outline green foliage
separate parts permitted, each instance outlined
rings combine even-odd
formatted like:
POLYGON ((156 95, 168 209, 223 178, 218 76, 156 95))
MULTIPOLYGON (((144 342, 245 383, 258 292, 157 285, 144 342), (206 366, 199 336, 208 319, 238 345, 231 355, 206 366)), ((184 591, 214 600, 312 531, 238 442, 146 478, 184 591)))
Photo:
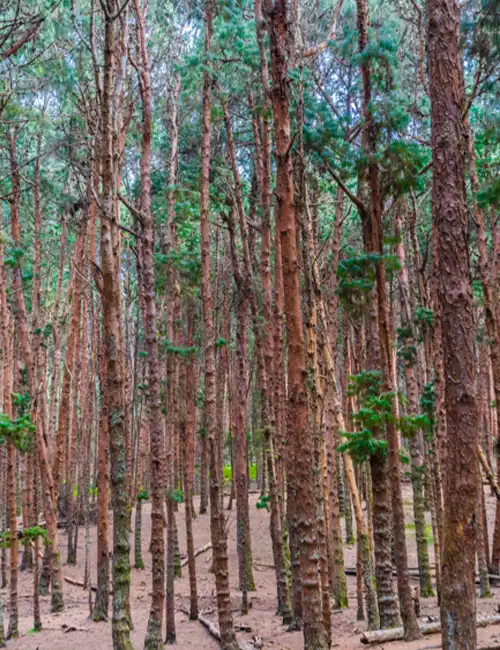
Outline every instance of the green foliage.
POLYGON ((407 366, 412 366, 416 363, 417 357, 417 348, 413 336, 413 330, 411 326, 404 327, 399 327, 397 330, 398 339, 401 346, 398 351, 398 356, 405 361, 407 366))
POLYGON ((430 421, 428 415, 424 413, 424 414, 403 415, 398 418, 398 426, 401 432, 401 435, 406 438, 414 438, 420 430, 428 430, 430 426, 430 421))
MULTIPOLYGON (((48 536, 47 530, 37 525, 29 528, 25 528, 21 531, 20 540, 21 544, 28 545, 39 537, 46 543, 50 543, 50 539, 48 536)), ((0 548, 9 548, 12 538, 10 530, 0 531, 0 548)))
POLYGON ((402 449, 399 449, 398 452, 399 458, 401 463, 407 465, 410 463, 410 458, 406 452, 402 449))
POLYGON ((33 435, 36 431, 36 428, 32 421, 29 411, 29 395, 13 393, 12 398, 13 404, 18 413, 17 417, 11 419, 4 413, 0 413, 0 442, 9 441, 22 453, 29 453, 33 448, 33 435))
POLYGON ((367 297, 374 288, 376 277, 376 266, 379 256, 375 254, 355 254, 340 261, 337 272, 338 280, 338 285, 337 292, 342 303, 352 311, 356 313, 360 311, 366 304, 367 297))
POLYGON ((431 440, 433 436, 436 421, 435 408, 435 403, 434 382, 430 382, 424 386, 420 401, 420 405, 422 410, 422 414, 402 416, 400 419, 400 426, 403 435, 408 438, 415 436, 419 430, 423 430, 427 439, 431 440))
POLYGON ((367 299, 375 285, 377 264, 382 260, 386 275, 388 279, 399 270, 400 266, 397 256, 387 253, 380 255, 376 253, 355 253, 340 261, 337 271, 338 280, 337 293, 343 305, 353 314, 361 313, 367 304, 367 299))
POLYGON ((362 398, 375 396, 380 392, 382 384, 382 375, 381 371, 367 370, 349 377, 347 390, 349 396, 359 396, 362 398))
MULTIPOLYGON (((383 159, 383 163, 385 186, 385 192, 394 196, 400 196, 407 193, 411 190, 417 190, 421 188, 423 183, 420 173, 421 170, 429 160, 429 154, 419 145, 402 139, 398 139, 389 143, 384 152, 383 159)), ((401 110, 401 103, 396 110, 401 110)), ((400 125, 400 129, 405 127, 407 125, 400 125)))
POLYGON ((416 310, 416 321, 423 326, 427 325, 432 327, 434 324, 434 320, 433 313, 432 309, 427 308, 419 306, 416 310))
POLYGON ((137 500, 143 502, 147 501, 149 499, 149 495, 145 487, 143 486, 141 486, 141 488, 138 494, 137 495, 137 500))
POLYGON ((13 247, 6 250, 6 255, 4 259, 4 265, 10 268, 15 268, 19 265, 23 256, 25 252, 22 248, 17 248, 13 247))
POLYGON ((175 488, 177 489, 171 489, 167 490, 167 494, 170 499, 175 502, 179 504, 183 502, 184 498, 184 494, 180 488, 175 488))
POLYGON ((159 341, 164 351, 170 354, 175 355, 181 358, 187 358, 193 355, 197 352, 197 348, 195 346, 191 347, 176 346, 171 340, 170 342, 167 338, 163 338, 159 341))
POLYGON ((339 445, 338 450, 343 453, 349 453, 355 462, 361 463, 369 459, 373 455, 380 452, 387 453, 387 442, 384 440, 379 440, 374 437, 372 431, 365 428, 360 431, 354 432, 339 432, 346 438, 346 442, 339 445))
POLYGON ((374 435, 376 431, 384 427, 393 417, 393 393, 381 393, 382 376, 380 371, 365 371, 356 375, 349 376, 348 395, 359 397, 360 405, 359 410, 353 414, 354 422, 360 425, 360 430, 353 432, 340 432, 347 440, 339 446, 339 451, 349 453, 355 462, 363 462, 376 453, 387 453, 387 442, 374 435))
MULTIPOLYGON (((232 482, 232 469, 231 465, 224 465, 223 472, 223 477, 225 486, 232 482)), ((256 464, 253 463, 249 465, 249 479, 252 481, 256 481, 257 477, 257 471, 256 464)))
POLYGON ((424 386, 420 402, 422 410, 426 417, 425 429, 428 435, 431 436, 434 430, 436 417, 435 404, 435 399, 434 382, 430 382, 424 386))
POLYGON ((264 509, 268 511, 269 513, 270 509, 270 496, 266 494, 261 494, 256 504, 257 509, 264 509))
MULTIPOLYGON (((431 527, 429 524, 425 524, 425 534, 427 541, 428 544, 433 544, 434 540, 431 527)), ((404 526, 408 530, 415 530, 415 526, 414 522, 409 522, 404 526)))
POLYGON ((42 539, 45 543, 49 543, 49 538, 47 530, 37 525, 30 528, 24 528, 22 533, 21 542, 22 544, 27 545, 36 540, 37 539, 42 539))

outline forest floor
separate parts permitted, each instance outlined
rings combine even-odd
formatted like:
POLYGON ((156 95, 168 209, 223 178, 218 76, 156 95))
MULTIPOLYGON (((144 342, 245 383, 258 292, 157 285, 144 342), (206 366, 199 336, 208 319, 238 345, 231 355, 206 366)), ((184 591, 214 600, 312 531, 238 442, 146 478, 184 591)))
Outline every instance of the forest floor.
MULTIPOLYGON (((256 591, 250 594, 251 612, 242 618, 238 611, 240 598, 237 586, 236 511, 226 512, 229 519, 229 561, 235 626, 248 626, 253 632, 238 634, 239 638, 250 641, 255 634, 263 641, 263 647, 272 650, 301 650, 303 643, 302 632, 289 633, 280 623, 280 618, 275 615, 275 575, 272 567, 272 554, 269 536, 269 513, 256 508, 257 495, 251 495, 251 520, 254 572, 256 591)), ((88 619, 88 595, 82 589, 64 582, 65 611, 57 615, 50 615, 50 597, 41 597, 43 630, 39 633, 32 633, 32 574, 24 571, 19 580, 20 638, 7 644, 13 650, 112 650, 110 623, 94 623, 88 619)), ((145 504, 143 511, 142 546, 146 568, 141 571, 132 569, 131 607, 134 626, 132 637, 134 648, 142 650, 149 613, 151 580, 151 562, 148 550, 150 531, 150 504, 145 504)), ((182 577, 176 581, 176 603, 177 649, 184 650, 192 649, 217 650, 218 644, 198 621, 192 622, 180 609, 181 604, 189 605, 188 567, 184 567, 182 577)), ((368 647, 361 644, 360 635, 365 628, 365 622, 356 622, 356 578, 348 575, 349 609, 333 612, 332 647, 344 650, 355 650, 368 647)), ((213 574, 209 570, 211 562, 211 550, 196 557, 200 610, 216 622, 213 574)), ((370 646, 379 650, 429 650, 440 647, 440 635, 431 635, 412 643, 396 642, 370 646)), ((80 529, 77 566, 63 566, 63 575, 82 581, 84 568, 84 530, 80 529)), ((195 548, 200 548, 210 541, 209 515, 196 517, 194 524, 195 548)), ((478 646, 500 644, 500 625, 478 630, 478 646)), ((478 612, 484 614, 496 614, 500 593, 500 587, 494 586, 492 598, 478 600, 478 612)), ((421 599, 421 617, 440 616, 435 598, 421 599)), ((417 567, 414 530, 410 523, 407 527, 410 567, 417 567)), ((493 530, 495 507, 495 499, 485 487, 490 536, 493 530)), ((177 516, 181 553, 185 553, 184 509, 182 505, 177 516)), ((403 493, 408 523, 412 521, 411 508, 411 488, 405 484, 403 493)), ((345 567, 355 568, 356 546, 345 547, 345 567)), ((91 557, 94 564, 96 553, 96 529, 94 525, 91 529, 91 557)), ((66 536, 60 531, 61 551, 64 559, 66 553, 66 536)), ((429 550, 433 564, 433 547, 429 543, 429 550)), ((5 589, 1 594, 8 603, 8 595, 5 589)))

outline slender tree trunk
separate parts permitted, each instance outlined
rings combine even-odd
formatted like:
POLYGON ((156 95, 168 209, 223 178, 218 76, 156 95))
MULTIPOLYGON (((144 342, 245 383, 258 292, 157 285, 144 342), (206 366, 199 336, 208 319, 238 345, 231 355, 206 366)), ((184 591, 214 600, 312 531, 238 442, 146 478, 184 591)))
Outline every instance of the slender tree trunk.
POLYGON ((98 441, 97 508, 97 587, 95 603, 92 617, 94 621, 105 621, 108 617, 110 569, 109 556, 109 523, 108 512, 110 497, 109 448, 108 411, 106 380, 107 372, 104 347, 102 339, 99 343, 98 368, 100 395, 100 412, 98 432, 98 441))
POLYGON ((236 252, 233 213, 230 217, 231 255, 233 264, 233 268, 237 289, 237 321, 235 370, 233 379, 235 386, 233 437, 234 471, 232 479, 235 483, 236 502, 237 508, 237 543, 239 578, 239 587, 242 592, 241 614, 248 614, 249 566, 251 559, 248 496, 247 464, 246 417, 247 371, 246 367, 248 331, 247 318, 247 306, 248 294, 245 287, 246 283, 240 270, 236 252))
MULTIPOLYGON (((36 428, 36 444, 41 470, 42 483, 44 496, 44 511, 48 534, 50 541, 50 557, 52 590, 51 599, 51 612, 63 611, 64 605, 62 590, 62 579, 59 548, 57 532, 56 493, 47 445, 47 437, 45 429, 45 419, 43 415, 45 408, 45 395, 42 388, 38 390, 34 370, 33 357, 28 325, 28 319, 22 285, 21 268, 18 264, 13 270, 13 285, 16 302, 16 315, 22 354, 27 373, 29 390, 32 401, 37 407, 33 407, 32 418, 36 428)), ((17 248, 21 247, 19 219, 20 185, 19 169, 16 159, 16 142, 17 136, 13 135, 9 141, 9 153, 12 175, 13 195, 11 201, 11 216, 12 238, 17 248)))
MULTIPOLYGON (((392 579, 392 512, 387 459, 384 453, 379 450, 370 456, 370 466, 373 501, 373 532, 375 552, 375 568, 377 592, 379 603, 381 628, 397 627, 400 623, 398 604, 392 579)), ((378 209, 379 196, 372 197, 370 169, 365 167, 360 175, 358 191, 366 205, 361 213, 365 254, 374 254, 378 253, 378 240, 374 240, 373 229, 377 222, 377 214, 372 214, 373 207, 378 209)), ((366 332, 366 346, 367 370, 378 372, 381 368, 380 346, 385 346, 385 341, 380 341, 377 309, 379 301, 375 287, 368 297, 368 304, 365 322, 366 332)), ((370 111, 372 96, 371 71, 368 57, 361 57, 360 68, 363 81, 363 110, 365 125, 362 144, 367 156, 374 155, 369 149, 374 147, 373 122, 370 111)), ((367 0, 357 0, 358 47, 361 54, 368 46, 369 15, 367 0)), ((381 441, 385 438, 381 427, 375 427, 374 436, 381 441)))
MULTIPOLYGON (((211 264, 210 247, 209 196, 211 144, 210 140, 211 130, 211 74, 206 68, 203 73, 201 156, 200 202, 200 225, 202 265, 201 280, 202 307, 204 331, 205 367, 205 435, 208 446, 210 470, 210 517, 213 552, 213 565, 215 577, 218 615, 222 650, 238 650, 233 625, 230 596, 226 533, 224 523, 224 512, 220 506, 220 492, 222 488, 222 468, 218 467, 216 437, 215 335, 213 315, 213 299, 210 281, 211 264)), ((205 0, 205 38, 204 55, 209 54, 211 46, 213 12, 214 8, 213 0, 205 0)))
POLYGON ((329 387, 326 397, 325 412, 325 429, 328 484, 330 516, 330 524, 332 539, 333 565, 334 570, 332 588, 334 600, 336 608, 343 608, 348 606, 348 599, 347 584, 345 575, 343 545, 338 487, 336 448, 338 444, 336 438, 334 425, 335 421, 334 404, 330 392, 333 388, 329 387))
MULTIPOLYGON (((9 623, 7 638, 15 638, 19 637, 18 622, 18 549, 16 505, 16 482, 15 478, 16 452, 13 442, 9 440, 7 444, 6 487, 6 495, 7 523, 10 535, 9 552, 10 550, 9 623)), ((3 245, 0 244, 0 292, 1 305, 0 322, 2 330, 3 389, 2 402, 2 410, 11 421, 13 419, 12 398, 11 358, 9 353, 11 348, 9 337, 9 318, 6 287, 6 275, 3 260, 3 245)), ((2 621, 2 641, 3 639, 3 619, 2 621)))
MULTIPOLYGON (((360 496, 356 480, 352 458, 344 452, 343 460, 348 487, 351 495, 356 524, 358 539, 361 548, 361 552, 366 600, 368 625, 369 629, 378 629, 380 625, 379 605, 376 592, 371 549, 370 548, 369 533, 364 518, 360 496)), ((323 353, 326 369, 332 389, 331 396, 333 407, 334 424, 337 432, 346 430, 343 415, 342 406, 337 396, 338 391, 337 380, 329 335, 328 325, 323 302, 321 300, 319 312, 320 321, 323 331, 323 353)), ((319 277, 315 273, 314 280, 317 292, 319 289, 319 277)))
POLYGON ((164 606, 165 557, 164 520, 164 443, 161 408, 159 359, 158 358, 155 272, 153 259, 154 247, 154 220, 151 208, 151 151, 152 129, 152 94, 148 52, 146 42, 146 28, 145 24, 146 10, 141 8, 139 0, 135 0, 135 7, 139 45, 139 84, 142 102, 142 134, 140 175, 141 179, 140 207, 142 215, 142 276, 144 303, 144 333, 146 344, 148 371, 148 408, 150 439, 152 518, 151 545, 152 563, 152 598, 147 631, 144 646, 145 650, 159 650, 163 649, 162 625, 164 606))
MULTIPOLYGON (((81 324, 82 316, 81 312, 82 302, 83 284, 80 277, 80 282, 75 284, 75 291, 78 285, 78 295, 73 295, 73 303, 77 303, 78 307, 75 315, 74 352, 72 374, 72 389, 69 424, 66 439, 68 451, 66 490, 65 499, 66 505, 67 555, 67 564, 76 565, 76 555, 74 554, 73 539, 75 527, 74 514, 74 507, 75 497, 74 492, 76 484, 78 436, 78 404, 79 398, 82 361, 82 339, 81 324)), ((85 241, 82 241, 82 262, 84 257, 85 241)), ((83 319, 88 316, 84 312, 83 319)), ((84 347, 83 354, 87 353, 84 347)), ((83 269, 83 263, 80 268, 83 269)), ((76 496, 78 500, 78 491, 76 496)))
MULTIPOLYGON (((17 527, 16 504, 16 450, 13 443, 9 441, 7 447, 7 456, 8 460, 7 469, 8 503, 8 517, 10 533, 10 577, 9 596, 10 600, 9 609, 9 625, 7 634, 7 638, 16 638, 19 636, 18 619, 18 549, 17 527)), ((6 415, 12 419, 12 408, 7 405, 6 415)))
MULTIPOLYGON (((39 597, 40 593, 39 586, 39 558, 40 540, 38 534, 34 541, 34 552, 33 575, 33 627, 35 631, 40 631, 42 628, 42 624, 40 612, 40 601, 39 597)), ((33 503, 34 523, 36 527, 38 523, 38 463, 35 457, 35 460, 33 470, 33 503)))
POLYGON ((113 560, 112 564, 113 594, 112 636, 114 650, 131 650, 130 631, 131 626, 129 600, 130 596, 130 544, 129 539, 130 517, 128 504, 126 442, 122 355, 120 335, 120 280, 114 248, 116 237, 115 184, 113 158, 113 117, 115 88, 114 83, 114 74, 116 67, 117 50, 113 15, 117 12, 115 0, 107 0, 104 30, 105 42, 102 96, 101 130, 102 134, 101 172, 102 176, 101 237, 101 259, 104 351, 105 351, 108 430, 110 444, 111 484, 113 511, 113 560))
MULTIPOLYGON (((191 354, 187 361, 185 381, 184 424, 184 438, 182 442, 184 453, 183 463, 184 473, 184 489, 186 537, 190 594, 190 620, 196 620, 199 612, 198 603, 194 541, 192 521, 194 516, 193 495, 194 444, 195 412, 194 408, 195 396, 195 384, 194 361, 191 354)), ((187 348, 192 349, 194 345, 195 307, 194 302, 190 298, 187 308, 187 348)))

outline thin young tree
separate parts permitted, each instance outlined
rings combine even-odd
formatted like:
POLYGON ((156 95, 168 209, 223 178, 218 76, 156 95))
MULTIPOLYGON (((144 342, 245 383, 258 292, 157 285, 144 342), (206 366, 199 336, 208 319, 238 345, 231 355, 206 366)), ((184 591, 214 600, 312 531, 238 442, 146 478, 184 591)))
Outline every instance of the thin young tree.
MULTIPOLYGON (((226 530, 220 495, 222 488, 221 469, 218 465, 218 454, 216 446, 216 403, 215 330, 213 316, 213 298, 210 280, 211 266, 211 252, 209 216, 210 202, 211 114, 211 71, 205 67, 203 75, 201 151, 200 198, 201 271, 201 292, 203 323, 205 373, 204 374, 204 400, 205 436, 207 440, 210 471, 210 522, 213 552, 213 566, 215 578, 218 616, 222 650, 237 650, 237 643, 233 625, 230 596, 226 530)), ((204 56, 207 60, 211 49, 214 5, 213 0, 205 0, 205 31, 204 56)))

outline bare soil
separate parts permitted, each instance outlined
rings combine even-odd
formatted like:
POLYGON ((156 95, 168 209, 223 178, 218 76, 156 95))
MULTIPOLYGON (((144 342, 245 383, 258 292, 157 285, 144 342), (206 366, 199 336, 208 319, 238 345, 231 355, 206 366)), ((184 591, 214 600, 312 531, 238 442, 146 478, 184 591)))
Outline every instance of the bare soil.
MULTIPOLYGON (((288 632, 276 615, 275 578, 269 534, 269 513, 256 508, 257 495, 251 495, 251 515, 252 545, 256 591, 250 597, 251 609, 247 616, 242 617, 238 612, 240 598, 237 586, 236 511, 226 512, 229 520, 229 556, 234 618, 235 625, 249 626, 253 632, 238 633, 239 638, 251 641, 254 636, 260 637, 264 648, 276 650, 300 650, 303 646, 302 633, 288 632)), ((30 632, 32 625, 32 572, 23 572, 19 580, 20 638, 7 643, 10 650, 112 650, 110 623, 93 623, 89 618, 88 597, 82 588, 64 583, 65 612, 57 615, 50 614, 50 597, 41 597, 43 630, 38 633, 30 632)), ((142 540, 145 569, 140 571, 132 569, 131 606, 134 626, 132 641, 136 650, 143 647, 150 605, 151 563, 148 551, 150 532, 150 503, 143 506, 143 523, 142 540)), ((192 622, 179 610, 181 604, 189 605, 188 567, 184 567, 182 577, 176 581, 177 617, 177 647, 181 650, 196 649, 217 650, 218 644, 198 621, 192 622)), ((367 647, 360 643, 360 634, 365 628, 365 622, 356 622, 356 585, 354 576, 348 576, 349 609, 333 611, 333 647, 343 650, 357 650, 367 647)), ((207 551, 196 558, 200 609, 212 620, 217 621, 213 576, 210 572, 211 551, 207 551)), ((431 635, 412 643, 394 642, 370 647, 380 650, 429 650, 440 647, 440 635, 431 635)), ((408 526, 409 566, 417 567, 414 532, 411 526, 411 487, 404 485, 404 495, 408 526)), ((77 566, 63 566, 63 575, 82 581, 84 568, 84 530, 80 528, 77 566)), ((209 516, 198 516, 194 522, 195 545, 198 549, 210 541, 209 516)), ((478 646, 500 644, 500 625, 478 630, 478 646)), ((492 586, 493 598, 478 599, 478 612, 485 614, 496 614, 500 591, 500 587, 492 586)), ((421 599, 421 615, 423 619, 440 615, 435 598, 421 599)), ((493 531, 495 507, 495 498, 489 494, 489 488, 485 486, 490 538, 493 531)), ((181 504, 177 516, 181 553, 185 553, 184 509, 181 504)), ((345 546, 345 567, 355 568, 356 546, 345 546)), ((91 529, 91 560, 95 564, 96 548, 96 529, 94 525, 91 529)), ((60 530, 61 555, 66 556, 66 537, 60 530)), ((8 591, 2 590, 3 602, 8 603, 8 591)), ((429 548, 433 564, 433 549, 430 543, 429 548)), ((95 565, 92 572, 95 583, 95 565)))

